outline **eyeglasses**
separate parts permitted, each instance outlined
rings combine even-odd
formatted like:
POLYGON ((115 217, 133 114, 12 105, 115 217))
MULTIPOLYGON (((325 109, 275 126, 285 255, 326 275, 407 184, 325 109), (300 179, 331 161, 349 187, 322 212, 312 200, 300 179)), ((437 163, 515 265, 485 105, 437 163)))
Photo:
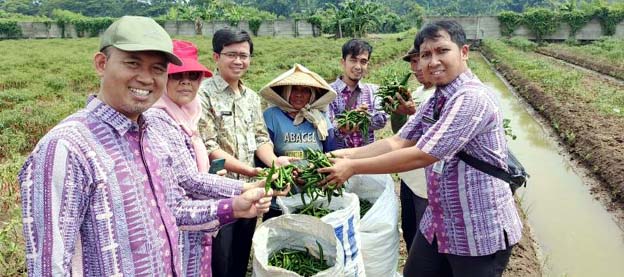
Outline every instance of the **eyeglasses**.
POLYGON ((220 55, 223 55, 233 60, 234 60, 238 57, 241 61, 245 61, 249 59, 250 58, 250 54, 246 53, 228 52, 224 52, 226 53, 220 53, 220 55))
POLYGON ((203 73, 204 72, 195 71, 191 71, 189 72, 178 72, 180 73, 169 74, 169 78, 171 78, 173 80, 179 81, 185 79, 187 79, 191 81, 195 81, 200 79, 202 77, 203 73))

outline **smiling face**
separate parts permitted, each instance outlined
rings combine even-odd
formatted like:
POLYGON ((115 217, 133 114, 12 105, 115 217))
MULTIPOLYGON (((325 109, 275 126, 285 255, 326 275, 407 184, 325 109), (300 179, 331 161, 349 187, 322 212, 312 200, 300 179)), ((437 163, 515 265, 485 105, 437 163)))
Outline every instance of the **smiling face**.
POLYGON ((182 73, 177 73, 179 77, 174 78, 170 75, 167 82, 167 88, 166 93, 169 98, 175 103, 180 106, 183 106, 193 101, 197 94, 198 89, 202 79, 203 72, 184 72, 182 73))
POLYGON ((367 72, 367 68, 369 63, 370 56, 368 51, 364 51, 356 56, 352 56, 351 54, 348 54, 345 59, 341 59, 341 64, 343 71, 343 81, 352 86, 358 83, 364 76, 367 72))
POLYGON ((101 52, 97 53, 94 58, 94 64, 97 72, 101 79, 101 86, 98 95, 99 99, 127 117, 136 122, 140 114, 152 106, 163 94, 167 80, 167 59, 161 52, 151 51, 126 52, 110 46, 107 50, 108 56, 101 52))
POLYGON ((289 103, 293 106, 294 109, 299 110, 309 103, 311 96, 311 92, 309 87, 303 86, 292 86, 292 88, 289 99, 289 103))
POLYGON ((246 41, 244 42, 231 44, 223 47, 222 51, 219 53, 213 53, 213 57, 216 63, 219 73, 224 80, 229 83, 238 82, 246 72, 250 64, 251 57, 250 44, 246 41))
POLYGON ((420 46, 420 55, 419 68, 423 70, 424 78, 430 81, 436 85, 445 85, 451 82, 468 69, 467 65, 469 46, 464 44, 461 48, 451 40, 448 32, 442 30, 438 32, 438 36, 433 39, 426 38, 420 46))

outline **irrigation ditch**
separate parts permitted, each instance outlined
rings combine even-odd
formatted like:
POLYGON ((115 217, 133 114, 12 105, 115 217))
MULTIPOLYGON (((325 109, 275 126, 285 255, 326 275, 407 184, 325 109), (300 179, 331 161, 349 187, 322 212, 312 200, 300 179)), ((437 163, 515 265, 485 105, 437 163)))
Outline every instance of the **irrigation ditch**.
MULTIPOLYGON (((624 123, 621 118, 601 114, 582 99, 567 96, 562 100, 547 92, 537 82, 532 82, 487 47, 481 47, 481 52, 491 67, 493 74, 497 74, 499 79, 478 75, 488 85, 501 93, 501 101, 505 117, 511 119, 514 132, 520 139, 510 142, 511 147, 525 165, 532 176, 527 187, 520 190, 518 196, 537 245, 537 253, 544 276, 613 276, 624 271, 621 261, 624 257, 624 208, 621 190, 623 185, 622 134, 624 123), (491 80, 498 79, 498 84, 491 80), (574 134, 573 140, 569 134, 574 134)), ((505 276, 527 276, 527 275, 507 271, 505 276)), ((600 82, 605 80, 595 76, 588 79, 600 82)), ((512 258, 509 269, 515 269, 512 258)))

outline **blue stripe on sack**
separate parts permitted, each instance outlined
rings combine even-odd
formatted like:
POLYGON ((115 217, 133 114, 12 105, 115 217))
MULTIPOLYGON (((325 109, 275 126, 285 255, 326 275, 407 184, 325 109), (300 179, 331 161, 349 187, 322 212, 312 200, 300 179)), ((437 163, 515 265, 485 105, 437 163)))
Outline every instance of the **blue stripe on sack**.
POLYGON ((348 225, 349 227, 347 231, 348 238, 350 246, 351 253, 351 260, 355 260, 358 254, 358 250, 355 236, 354 217, 355 216, 351 216, 348 220, 348 225))
POLYGON ((344 247, 343 230, 344 226, 343 225, 337 226, 339 227, 334 228, 335 232, 335 234, 343 247, 343 253, 344 259, 343 257, 344 263, 345 266, 347 262, 346 254, 346 251, 344 251, 345 248, 344 247))

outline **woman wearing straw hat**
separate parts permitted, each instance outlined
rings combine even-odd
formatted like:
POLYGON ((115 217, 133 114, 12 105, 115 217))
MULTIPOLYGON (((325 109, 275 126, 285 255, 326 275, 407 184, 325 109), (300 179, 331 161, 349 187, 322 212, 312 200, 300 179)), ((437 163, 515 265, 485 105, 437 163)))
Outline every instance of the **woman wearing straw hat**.
MULTIPOLYGON (((202 78, 212 76, 211 72, 197 61, 197 48, 192 42, 173 40, 173 51, 183 62, 182 66, 169 65, 167 87, 165 94, 145 113, 152 120, 148 122, 161 132, 168 140, 169 145, 178 155, 174 159, 188 167, 196 167, 198 178, 202 178, 201 173, 208 173, 209 164, 207 151, 197 131, 197 123, 202 113, 202 109, 199 100, 196 96, 202 78)), ((196 218, 202 217, 207 218, 206 223, 198 227, 201 231, 180 232, 179 242, 182 250, 184 276, 211 276, 211 254, 212 236, 221 226, 234 221, 235 218, 256 218, 260 213, 248 213, 240 214, 239 209, 241 201, 248 198, 253 191, 247 183, 240 195, 228 195, 224 193, 228 189, 216 183, 210 187, 210 195, 188 188, 181 182, 182 189, 186 189, 185 195, 194 199, 181 208, 167 192, 167 204, 175 212, 180 211, 184 212, 197 213, 196 218), (206 206, 216 207, 207 211, 198 209, 206 206)))
MULTIPOLYGON (((334 150, 336 146, 334 136, 333 127, 326 113, 328 104, 332 102, 337 94, 322 77, 299 64, 295 64, 291 69, 273 80, 260 91, 260 95, 273 106, 266 109, 263 114, 270 137, 274 145, 274 151, 277 156, 285 156, 303 158, 303 149, 309 149, 327 152, 334 150)), ((267 219, 281 214, 279 208, 273 203, 270 211, 263 217, 267 219)))

